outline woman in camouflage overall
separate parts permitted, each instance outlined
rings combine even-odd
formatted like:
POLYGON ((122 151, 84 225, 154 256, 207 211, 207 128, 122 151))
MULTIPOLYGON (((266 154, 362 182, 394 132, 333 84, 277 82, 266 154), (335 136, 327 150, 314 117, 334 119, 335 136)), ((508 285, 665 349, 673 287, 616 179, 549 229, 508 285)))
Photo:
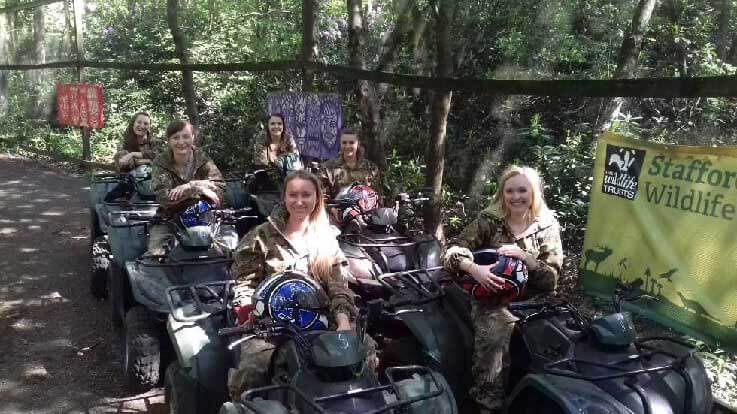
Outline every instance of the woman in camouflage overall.
MULTIPOLYGON (((236 280, 234 306, 249 306, 255 288, 266 278, 288 270, 300 270, 316 279, 324 289, 332 318, 331 325, 338 330, 352 330, 350 323, 356 313, 352 293, 348 286, 348 264, 329 226, 324 207, 323 193, 318 178, 309 172, 301 170, 287 176, 282 194, 284 208, 276 208, 266 222, 251 230, 240 242, 234 254, 233 274, 236 280)), ((273 342, 261 339, 253 339, 241 344, 241 358, 238 368, 230 371, 228 383, 231 396, 236 399, 244 390, 269 384, 268 372, 276 346, 273 342)))
POLYGON ((357 183, 370 186, 379 196, 380 204, 382 204, 382 187, 381 178, 378 167, 370 161, 364 157, 363 149, 360 145, 359 138, 356 132, 350 128, 342 128, 340 135, 340 155, 323 163, 320 170, 320 174, 326 189, 326 193, 332 198, 344 187, 357 183))
MULTIPOLYGON (((443 257, 443 267, 453 273, 463 272, 469 274, 488 291, 493 292, 502 286, 502 279, 490 272, 494 264, 485 266, 474 264, 472 251, 487 248, 496 248, 500 254, 517 258, 524 261, 528 269, 527 296, 555 293, 563 258, 559 224, 543 199, 541 179, 537 171, 528 167, 511 166, 503 172, 496 192, 489 207, 481 211, 475 220, 471 223, 456 237, 450 241, 443 257)), ((509 341, 516 318, 509 311, 506 305, 491 305, 472 299, 472 317, 475 333, 475 344, 472 373, 474 377, 474 385, 470 391, 471 397, 485 405, 499 405, 503 396, 503 382, 509 341)))
POLYGON ((131 171, 140 165, 151 164, 156 154, 158 143, 151 135, 150 126, 150 116, 144 112, 137 112, 131 119, 124 133, 124 142, 122 148, 116 152, 113 158, 116 166, 123 173, 131 171))
POLYGON ((280 181, 286 174, 303 168, 297 146, 292 136, 288 134, 283 114, 276 113, 270 115, 267 121, 267 130, 260 133, 254 139, 252 164, 257 168, 262 168, 267 169, 275 180, 280 181))
MULTIPOLYGON (((166 129, 168 150, 161 153, 154 162, 152 175, 153 187, 159 207, 159 214, 166 218, 172 218, 175 214, 202 198, 206 199, 215 206, 219 206, 224 193, 225 182, 221 173, 212 160, 200 149, 195 147, 195 134, 194 129, 188 121, 173 121, 166 129)), ((149 232, 148 254, 161 255, 165 254, 165 246, 171 243, 174 236, 174 227, 169 223, 163 223, 152 226, 149 232)))

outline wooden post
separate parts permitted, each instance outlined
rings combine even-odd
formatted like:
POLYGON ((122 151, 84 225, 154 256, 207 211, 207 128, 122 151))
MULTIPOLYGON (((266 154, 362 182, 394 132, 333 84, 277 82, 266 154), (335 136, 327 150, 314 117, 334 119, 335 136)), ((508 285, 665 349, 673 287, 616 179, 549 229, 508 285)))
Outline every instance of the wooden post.
MULTIPOLYGON (((318 0, 303 0, 302 19, 303 29, 301 58, 303 62, 316 62, 318 51, 317 34, 317 22, 319 15, 319 5, 318 0)), ((303 92, 312 92, 315 88, 315 72, 311 69, 303 68, 303 92)))
MULTIPOLYGON (((75 44, 77 67, 77 79, 78 83, 83 83, 84 79, 83 68, 81 63, 84 59, 84 44, 82 30, 82 22, 84 6, 84 0, 73 0, 73 7, 75 26, 75 44)), ((90 139, 90 129, 86 127, 81 127, 82 137, 82 159, 86 161, 91 161, 92 157, 90 139)))

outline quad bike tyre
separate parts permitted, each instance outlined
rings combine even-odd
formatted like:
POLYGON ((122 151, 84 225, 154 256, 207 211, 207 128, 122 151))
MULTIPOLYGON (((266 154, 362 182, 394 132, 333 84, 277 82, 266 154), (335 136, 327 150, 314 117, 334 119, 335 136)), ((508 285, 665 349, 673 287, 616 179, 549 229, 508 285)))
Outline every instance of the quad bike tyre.
POLYGON ((126 313, 124 329, 124 378, 126 386, 130 391, 138 393, 145 392, 158 385, 160 380, 161 352, 161 334, 162 330, 161 323, 152 318, 149 311, 142 306, 134 306, 126 313))
POLYGON ((188 400, 184 394, 186 390, 182 382, 184 381, 182 369, 177 361, 174 361, 167 367, 164 381, 165 393, 165 397, 168 407, 168 413, 173 414, 196 414, 194 411, 195 408, 185 403, 188 400))
POLYGON ((109 259, 110 251, 110 247, 108 242, 104 236, 99 236, 91 242, 91 263, 90 286, 90 291, 93 297, 97 299, 106 299, 108 296, 107 285, 108 271, 110 263, 109 259))

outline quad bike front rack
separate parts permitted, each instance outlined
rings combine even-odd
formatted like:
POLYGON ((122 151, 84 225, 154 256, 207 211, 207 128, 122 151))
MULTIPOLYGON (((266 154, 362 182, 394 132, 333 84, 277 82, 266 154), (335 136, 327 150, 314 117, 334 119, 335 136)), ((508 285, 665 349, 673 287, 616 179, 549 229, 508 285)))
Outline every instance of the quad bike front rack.
POLYGON ((388 403, 384 407, 366 412, 365 414, 378 414, 405 407, 418 402, 438 397, 445 392, 442 385, 438 383, 431 370, 425 367, 414 365, 387 368, 385 371, 389 384, 319 397, 312 399, 290 384, 273 385, 256 388, 246 391, 240 396, 240 402, 256 414, 267 414, 254 400, 258 398, 265 398, 270 392, 285 391, 294 395, 296 400, 300 400, 316 413, 321 414, 330 414, 332 411, 323 407, 325 403, 374 394, 387 391, 399 396, 398 375, 407 378, 415 374, 430 376, 434 389, 417 396, 388 403))

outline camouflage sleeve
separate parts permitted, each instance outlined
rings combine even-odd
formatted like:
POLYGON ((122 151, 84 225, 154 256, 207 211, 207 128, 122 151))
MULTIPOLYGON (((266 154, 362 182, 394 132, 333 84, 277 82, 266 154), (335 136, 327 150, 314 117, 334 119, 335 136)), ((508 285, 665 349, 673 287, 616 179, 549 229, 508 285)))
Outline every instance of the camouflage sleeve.
POLYGON ((160 209, 163 211, 164 215, 169 215, 174 211, 176 211, 176 207, 180 202, 173 202, 169 200, 168 194, 171 189, 175 187, 175 183, 171 175, 163 168, 157 165, 154 165, 152 173, 152 182, 153 190, 155 194, 157 202, 160 204, 160 209))
POLYGON ((372 164, 371 173, 371 186, 377 194, 380 202, 381 207, 386 205, 387 200, 384 199, 384 190, 382 176, 381 172, 376 165, 372 164))
POLYGON ((148 147, 142 151, 143 158, 148 160, 153 161, 160 152, 164 150, 162 142, 156 139, 151 138, 148 147))
POLYGON ((262 280, 265 272, 265 258, 267 253, 266 248, 261 239, 260 226, 251 230, 239 243, 234 253, 234 262, 231 269, 231 273, 236 281, 234 288, 236 304, 245 304, 249 303, 254 290, 262 280))
POLYGON ((459 272, 461 262, 465 259, 473 260, 472 250, 477 250, 488 246, 491 235, 491 223, 484 217, 479 215, 476 219, 464 228, 459 235, 454 238, 448 243, 448 247, 442 258, 442 262, 445 269, 452 272, 459 272))
POLYGON ((554 293, 557 287, 558 278, 562 268, 564 256, 560 234, 560 226, 556 220, 555 224, 545 229, 539 237, 540 241, 540 247, 535 266, 530 270, 529 275, 528 285, 531 289, 531 293, 536 292, 554 293))
POLYGON ((203 174, 210 183, 213 190, 217 195, 219 199, 223 200, 226 183, 222 174, 218 168, 212 160, 210 160, 203 166, 203 174))
POLYGON ((119 172, 127 172, 135 168, 135 160, 131 158, 128 163, 121 164, 120 159, 130 152, 124 149, 120 149, 114 154, 113 158, 115 166, 118 168, 119 172))
POLYGON ((332 270, 331 276, 327 282, 326 290, 330 301, 330 312, 336 319, 339 312, 348 315, 351 320, 355 319, 357 313, 354 301, 354 296, 353 291, 348 287, 349 271, 348 261, 340 249, 336 247, 335 260, 332 270))
POLYGON ((326 161, 320 165, 318 172, 318 177, 322 183, 325 194, 330 197, 334 197, 333 186, 333 176, 332 171, 329 165, 326 161))
POLYGON ((252 161, 253 166, 265 167, 269 165, 269 163, 267 151, 260 134, 257 134, 254 138, 252 161))

